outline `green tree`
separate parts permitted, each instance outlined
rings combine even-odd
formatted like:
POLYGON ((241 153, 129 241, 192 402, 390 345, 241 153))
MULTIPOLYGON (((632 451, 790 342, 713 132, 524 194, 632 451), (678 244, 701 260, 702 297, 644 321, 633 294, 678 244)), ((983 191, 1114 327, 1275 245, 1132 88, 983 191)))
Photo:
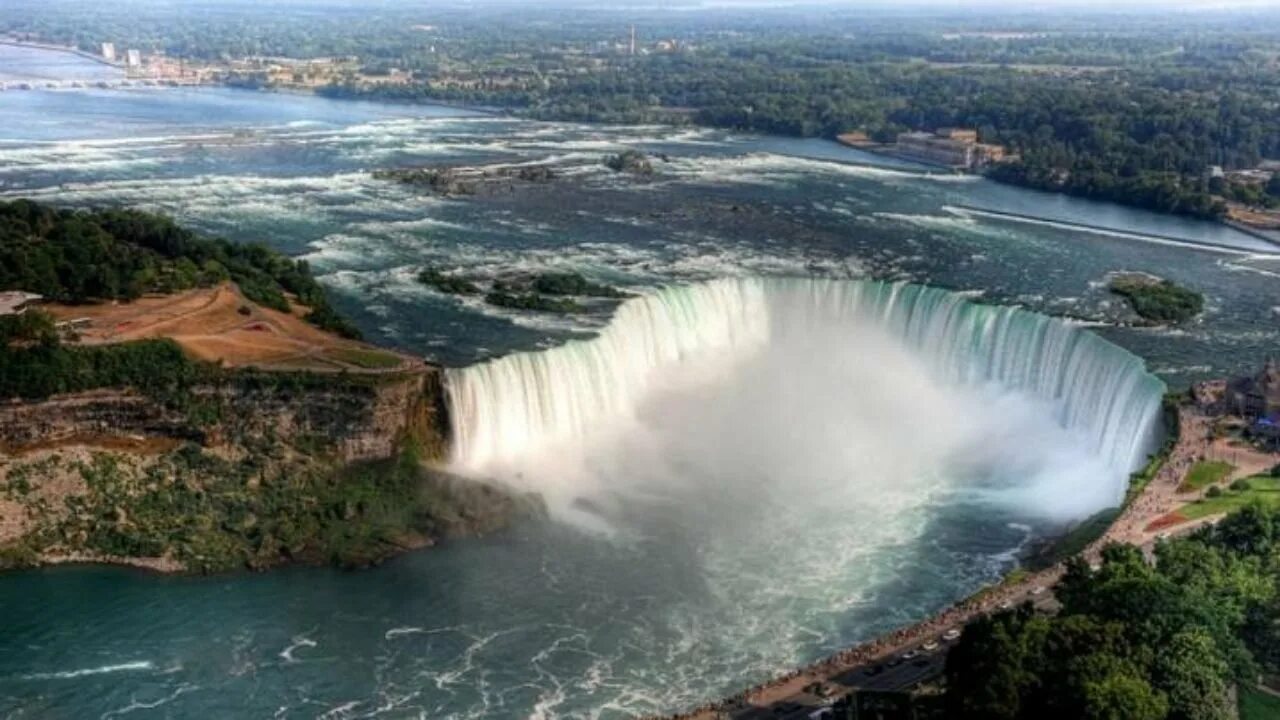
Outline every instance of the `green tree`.
POLYGON ((1219 655, 1212 637, 1199 629, 1176 634, 1167 646, 1161 649, 1153 674, 1155 684, 1167 693, 1170 707, 1168 717, 1172 720, 1225 720, 1234 717, 1228 698, 1228 666, 1219 655))

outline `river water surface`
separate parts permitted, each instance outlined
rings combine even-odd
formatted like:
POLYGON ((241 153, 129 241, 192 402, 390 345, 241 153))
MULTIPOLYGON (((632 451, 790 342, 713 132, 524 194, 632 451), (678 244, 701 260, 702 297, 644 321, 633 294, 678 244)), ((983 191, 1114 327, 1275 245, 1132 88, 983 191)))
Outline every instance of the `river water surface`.
MULTIPOLYGON (((1119 472, 1090 435, 1071 429, 1050 399, 991 381, 959 386, 886 324, 847 334, 787 331, 784 353, 690 356, 634 398, 599 437, 573 438, 572 463, 555 465, 545 447, 493 475, 534 484, 565 500, 551 520, 404 556, 367 573, 297 568, 261 575, 163 577, 107 568, 59 568, 0 576, 0 712, 11 717, 411 717, 444 718, 605 717, 673 710, 717 696, 937 610, 1008 570, 1027 542, 1109 502, 1119 472)), ((569 318, 508 311, 434 292, 413 279, 424 264, 490 278, 518 270, 571 269, 644 295, 725 278, 877 279, 925 283, 1042 313, 1080 318, 1175 387, 1207 375, 1253 369, 1280 338, 1280 267, 1275 248, 1226 228, 946 175, 818 141, 744 136, 709 130, 538 123, 455 110, 235 90, 7 91, 0 100, 0 195, 71 205, 126 204, 170 213, 193 227, 236 240, 259 241, 306 259, 369 338, 457 367, 592 336, 610 323, 612 304, 569 318), (407 165, 546 161, 566 167, 559 181, 489 196, 448 200, 370 177, 372 169, 407 165), (1104 289, 1109 272, 1151 272, 1205 292, 1209 307, 1200 322, 1173 330, 1125 327, 1132 315, 1104 289), (602 156, 631 146, 655 155, 651 180, 615 174, 601 165, 602 156), (967 207, 1031 215, 1042 220, 997 219, 967 207), (1087 232, 1054 220, 1109 228, 1087 232)), ((811 327, 799 316, 777 315, 776 326, 811 327)), ((1120 357, 1105 372, 1137 373, 1120 357)))

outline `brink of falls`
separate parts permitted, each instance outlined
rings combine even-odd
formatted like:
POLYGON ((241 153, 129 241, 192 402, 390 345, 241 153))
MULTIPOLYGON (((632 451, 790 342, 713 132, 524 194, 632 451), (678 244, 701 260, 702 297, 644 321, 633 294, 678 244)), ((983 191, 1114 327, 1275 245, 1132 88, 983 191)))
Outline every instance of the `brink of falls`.
MULTIPOLYGON (((1117 503, 1123 495, 1127 474, 1141 463, 1150 449, 1164 386, 1135 355, 1074 324, 1016 308, 982 304, 952 292, 911 284, 862 281, 768 279, 721 279, 691 286, 671 287, 621 305, 611 323, 597 337, 544 351, 519 353, 448 373, 448 390, 454 427, 454 463, 461 469, 478 473, 497 466, 511 467, 542 446, 589 437, 611 422, 634 414, 657 378, 698 357, 742 358, 806 332, 837 336, 850 329, 873 327, 888 334, 919 359, 940 382, 956 386, 994 385, 1047 404, 1057 425, 1083 439, 1109 472, 1110 495, 1117 503)), ((806 373, 803 358, 790 371, 806 373)))

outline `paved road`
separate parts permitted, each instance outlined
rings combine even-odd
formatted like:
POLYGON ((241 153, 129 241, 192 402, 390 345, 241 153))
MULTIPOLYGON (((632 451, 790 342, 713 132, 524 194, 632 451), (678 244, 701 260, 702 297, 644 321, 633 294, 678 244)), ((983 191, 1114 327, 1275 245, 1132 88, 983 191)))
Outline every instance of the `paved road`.
MULTIPOLYGON (((825 698, 806 692, 796 693, 770 705, 762 707, 750 707, 728 712, 732 720, 807 720, 815 711, 828 706, 836 699, 856 690, 895 691, 906 690, 943 675, 948 652, 958 642, 935 638, 938 648, 928 652, 923 649, 923 642, 904 649, 899 654, 844 671, 827 679, 826 686, 828 690, 825 698), (916 653, 910 660, 902 657, 912 651, 916 653)), ((1037 610, 1043 612, 1056 612, 1057 602, 1049 591, 1034 592, 1035 588, 1030 586, 1026 592, 1016 598, 1017 602, 1030 601, 1037 610)))

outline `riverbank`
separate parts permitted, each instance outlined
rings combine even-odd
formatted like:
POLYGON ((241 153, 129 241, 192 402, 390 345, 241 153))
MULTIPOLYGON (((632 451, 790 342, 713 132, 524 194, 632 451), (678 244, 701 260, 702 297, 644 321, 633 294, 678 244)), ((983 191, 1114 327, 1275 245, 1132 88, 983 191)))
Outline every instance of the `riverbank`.
POLYGON ((10 37, 0 37, 0 45, 27 48, 74 55, 84 59, 114 68, 121 69, 125 68, 122 63, 110 61, 100 55, 96 55, 71 46, 66 46, 19 39, 10 37))
MULTIPOLYGON (((840 696, 860 688, 869 676, 863 669, 885 662, 912 649, 920 652, 930 643, 936 644, 932 652, 945 652, 949 637, 956 638, 965 625, 979 617, 1029 601, 1042 610, 1054 608, 1052 589, 1066 572, 1065 560, 1038 572, 1016 573, 1003 583, 983 589, 935 615, 777 677, 728 698, 681 713, 652 717, 665 720, 718 720, 759 717, 808 717, 807 713, 828 705, 826 699, 840 696), (806 690, 817 683, 825 688, 820 697, 806 690)), ((1150 524, 1167 512, 1194 461, 1211 449, 1206 430, 1209 420, 1188 405, 1179 406, 1178 436, 1159 466, 1104 533, 1079 554, 1093 565, 1099 562, 1103 548, 1114 543, 1137 545, 1149 553, 1156 540, 1170 535, 1170 531, 1153 530, 1150 524)), ((1178 534, 1190 532, 1199 524, 1174 530, 1178 534)))
MULTIPOLYGON (((971 214, 1018 222, 1031 222, 1047 224, 1064 228, 1104 233, 1119 234, 1151 242, 1195 249, 1208 249, 1242 255, 1261 254, 1238 247, 1207 241, 1190 241, 1184 238, 1155 233, 1120 230, 1100 225, 1056 219, 1021 213, 997 210, 969 205, 957 204, 946 207, 962 214, 971 214)), ((1274 254, 1280 255, 1280 242, 1254 234, 1248 234, 1252 237, 1266 242, 1274 247, 1274 254)), ((1222 225, 1239 230, 1230 223, 1222 223, 1222 225)))

